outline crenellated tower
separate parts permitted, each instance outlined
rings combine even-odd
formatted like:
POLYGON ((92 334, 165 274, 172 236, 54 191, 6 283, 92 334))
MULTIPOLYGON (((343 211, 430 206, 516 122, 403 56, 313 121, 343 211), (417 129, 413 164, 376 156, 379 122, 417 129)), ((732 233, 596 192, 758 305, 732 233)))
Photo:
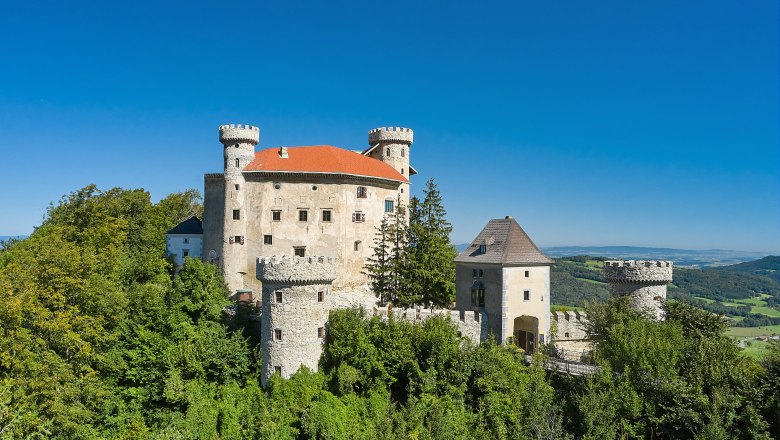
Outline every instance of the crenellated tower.
POLYGON ((303 364, 313 371, 317 370, 324 340, 329 311, 329 300, 332 284, 337 275, 337 260, 330 257, 302 257, 275 256, 257 258, 256 276, 262 283, 261 345, 263 356, 263 369, 260 382, 266 387, 271 376, 278 372, 283 378, 290 378, 303 364))
POLYGON ((622 296, 628 296, 631 305, 635 310, 646 312, 657 320, 664 320, 664 314, 661 304, 666 300, 667 292, 667 284, 673 280, 673 263, 669 261, 640 261, 631 260, 626 261, 618 260, 604 262, 604 275, 610 286, 611 295, 622 296))
MULTIPOLYGON (((414 138, 413 130, 409 128, 397 127, 381 127, 369 131, 368 138, 368 142, 371 147, 368 154, 371 157, 383 161, 392 167, 408 179, 411 175, 416 173, 410 168, 410 148, 414 138)), ((409 198, 409 183, 404 183, 400 185, 401 194, 399 195, 404 206, 408 206, 409 198)))
POLYGON ((226 284, 230 290, 231 294, 236 294, 240 290, 244 289, 244 274, 247 263, 245 242, 246 238, 246 213, 244 179, 242 171, 254 158, 254 150, 259 141, 259 128, 254 126, 237 124, 219 126, 219 139, 224 149, 224 204, 221 266, 226 284))

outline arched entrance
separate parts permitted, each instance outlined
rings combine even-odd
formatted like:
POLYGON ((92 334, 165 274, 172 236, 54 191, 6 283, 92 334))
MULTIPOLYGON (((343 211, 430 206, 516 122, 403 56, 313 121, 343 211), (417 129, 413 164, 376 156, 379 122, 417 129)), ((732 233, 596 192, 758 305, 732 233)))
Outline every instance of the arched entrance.
POLYGON ((524 315, 514 318, 514 329, 513 334, 515 339, 515 343, 528 354, 533 353, 536 347, 538 335, 539 323, 538 318, 531 316, 524 315))

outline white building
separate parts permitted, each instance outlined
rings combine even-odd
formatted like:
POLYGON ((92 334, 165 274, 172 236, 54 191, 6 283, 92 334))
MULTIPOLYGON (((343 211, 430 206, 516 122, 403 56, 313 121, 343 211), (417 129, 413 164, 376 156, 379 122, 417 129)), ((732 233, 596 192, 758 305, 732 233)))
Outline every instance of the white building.
POLYGON ((202 258, 203 250, 203 231, 201 221, 193 215, 184 220, 166 233, 166 246, 167 256, 172 257, 178 270, 183 264, 186 257, 196 258, 202 258))

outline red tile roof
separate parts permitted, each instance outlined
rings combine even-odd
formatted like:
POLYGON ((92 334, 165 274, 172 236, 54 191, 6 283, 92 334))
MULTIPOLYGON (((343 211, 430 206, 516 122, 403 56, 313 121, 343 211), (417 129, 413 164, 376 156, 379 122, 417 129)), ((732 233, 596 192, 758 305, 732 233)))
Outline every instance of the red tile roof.
POLYGON ((287 147, 287 158, 280 157, 280 147, 270 148, 256 152, 254 160, 247 165, 243 171, 318 173, 359 175, 402 182, 408 182, 407 178, 389 165, 379 160, 351 151, 331 146, 298 146, 296 147, 287 147))

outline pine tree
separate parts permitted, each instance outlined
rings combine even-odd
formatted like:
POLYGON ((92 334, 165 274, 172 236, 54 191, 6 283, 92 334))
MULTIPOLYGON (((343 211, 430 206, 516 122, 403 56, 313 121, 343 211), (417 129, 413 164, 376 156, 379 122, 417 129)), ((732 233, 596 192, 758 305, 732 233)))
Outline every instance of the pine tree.
POLYGON ((408 258, 407 254, 408 244, 408 228, 406 224, 406 210, 399 200, 394 211, 385 215, 377 229, 373 247, 373 255, 367 259, 364 272, 371 279, 372 287, 380 305, 392 304, 398 307, 409 307, 419 302, 420 297, 411 293, 407 274, 408 258))
POLYGON ((443 206, 441 195, 434 180, 430 179, 426 184, 425 197, 421 203, 415 196, 410 203, 409 246, 407 250, 407 280, 412 290, 411 294, 419 298, 425 304, 431 306, 445 307, 453 302, 455 295, 455 268, 453 260, 458 254, 448 238, 453 226, 446 220, 446 211, 443 206))

